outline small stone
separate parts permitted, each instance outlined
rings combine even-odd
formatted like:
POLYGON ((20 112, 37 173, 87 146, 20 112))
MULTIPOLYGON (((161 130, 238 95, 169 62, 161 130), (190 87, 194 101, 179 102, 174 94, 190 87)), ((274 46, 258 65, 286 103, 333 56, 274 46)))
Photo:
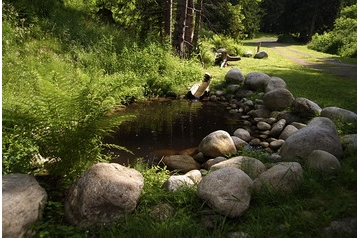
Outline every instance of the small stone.
POLYGON ((255 146, 259 146, 261 143, 260 139, 256 138, 255 138, 251 140, 250 143, 255 146))
POLYGON ((275 149, 279 149, 285 141, 286 140, 281 139, 277 139, 279 140, 272 141, 270 144, 270 148, 275 149))

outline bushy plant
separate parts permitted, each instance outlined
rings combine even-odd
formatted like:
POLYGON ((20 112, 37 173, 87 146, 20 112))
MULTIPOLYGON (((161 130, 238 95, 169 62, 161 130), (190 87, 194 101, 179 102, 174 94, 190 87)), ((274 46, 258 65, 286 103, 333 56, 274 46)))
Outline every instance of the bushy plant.
POLYGON ((340 17, 336 19, 333 30, 329 32, 326 32, 321 35, 315 34, 312 38, 312 40, 308 46, 310 48, 319 51, 327 53, 339 55, 345 57, 357 57, 357 28, 356 9, 356 5, 352 5, 343 9, 340 17))
POLYGON ((221 35, 213 35, 213 36, 210 40, 210 41, 214 46, 216 51, 217 50, 220 48, 225 48, 230 55, 241 55, 244 53, 241 45, 236 41, 232 38, 223 36, 221 35))

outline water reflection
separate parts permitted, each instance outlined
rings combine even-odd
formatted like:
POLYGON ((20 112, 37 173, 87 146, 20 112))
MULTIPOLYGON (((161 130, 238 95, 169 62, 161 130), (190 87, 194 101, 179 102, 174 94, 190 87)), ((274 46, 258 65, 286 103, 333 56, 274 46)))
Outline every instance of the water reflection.
POLYGON ((137 158, 143 158, 149 161, 156 151, 163 150, 174 153, 188 148, 197 147, 202 139, 210 133, 216 130, 224 130, 232 134, 239 126, 238 115, 229 114, 224 105, 216 102, 205 101, 171 100, 159 100, 155 101, 138 103, 132 105, 126 109, 125 113, 132 113, 136 114, 136 118, 131 121, 123 123, 113 135, 105 139, 105 143, 112 143, 125 147, 134 153, 134 155, 124 151, 115 150, 107 151, 113 155, 113 162, 124 164, 129 164, 137 158))

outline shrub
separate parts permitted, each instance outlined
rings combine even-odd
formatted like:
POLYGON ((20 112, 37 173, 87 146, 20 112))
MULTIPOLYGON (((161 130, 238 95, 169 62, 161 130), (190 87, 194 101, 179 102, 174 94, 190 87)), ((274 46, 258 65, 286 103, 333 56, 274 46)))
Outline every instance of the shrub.
POLYGON ((335 22, 333 30, 329 32, 326 32, 321 35, 316 34, 312 37, 312 41, 309 43, 308 47, 315 50, 327 53, 339 55, 345 57, 351 57, 353 58, 357 56, 357 30, 356 9, 356 5, 352 5, 341 10, 341 17, 337 18, 335 22))

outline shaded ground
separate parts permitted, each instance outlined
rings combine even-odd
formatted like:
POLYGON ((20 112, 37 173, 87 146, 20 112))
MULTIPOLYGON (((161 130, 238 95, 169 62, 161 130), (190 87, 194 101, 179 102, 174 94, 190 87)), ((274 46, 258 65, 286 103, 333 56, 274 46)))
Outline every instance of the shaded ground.
MULTIPOLYGON (((260 40, 261 46, 270 48, 277 53, 301 65, 320 70, 324 70, 337 75, 346 77, 352 79, 357 79, 357 64, 349 64, 340 62, 331 58, 316 58, 317 63, 308 62, 302 58, 307 57, 315 58, 315 56, 308 53, 300 51, 291 47, 287 44, 277 43, 277 38, 268 38, 263 40, 260 40), (292 54, 289 53, 292 52, 292 54)), ((254 43, 257 44, 258 42, 254 43)))

